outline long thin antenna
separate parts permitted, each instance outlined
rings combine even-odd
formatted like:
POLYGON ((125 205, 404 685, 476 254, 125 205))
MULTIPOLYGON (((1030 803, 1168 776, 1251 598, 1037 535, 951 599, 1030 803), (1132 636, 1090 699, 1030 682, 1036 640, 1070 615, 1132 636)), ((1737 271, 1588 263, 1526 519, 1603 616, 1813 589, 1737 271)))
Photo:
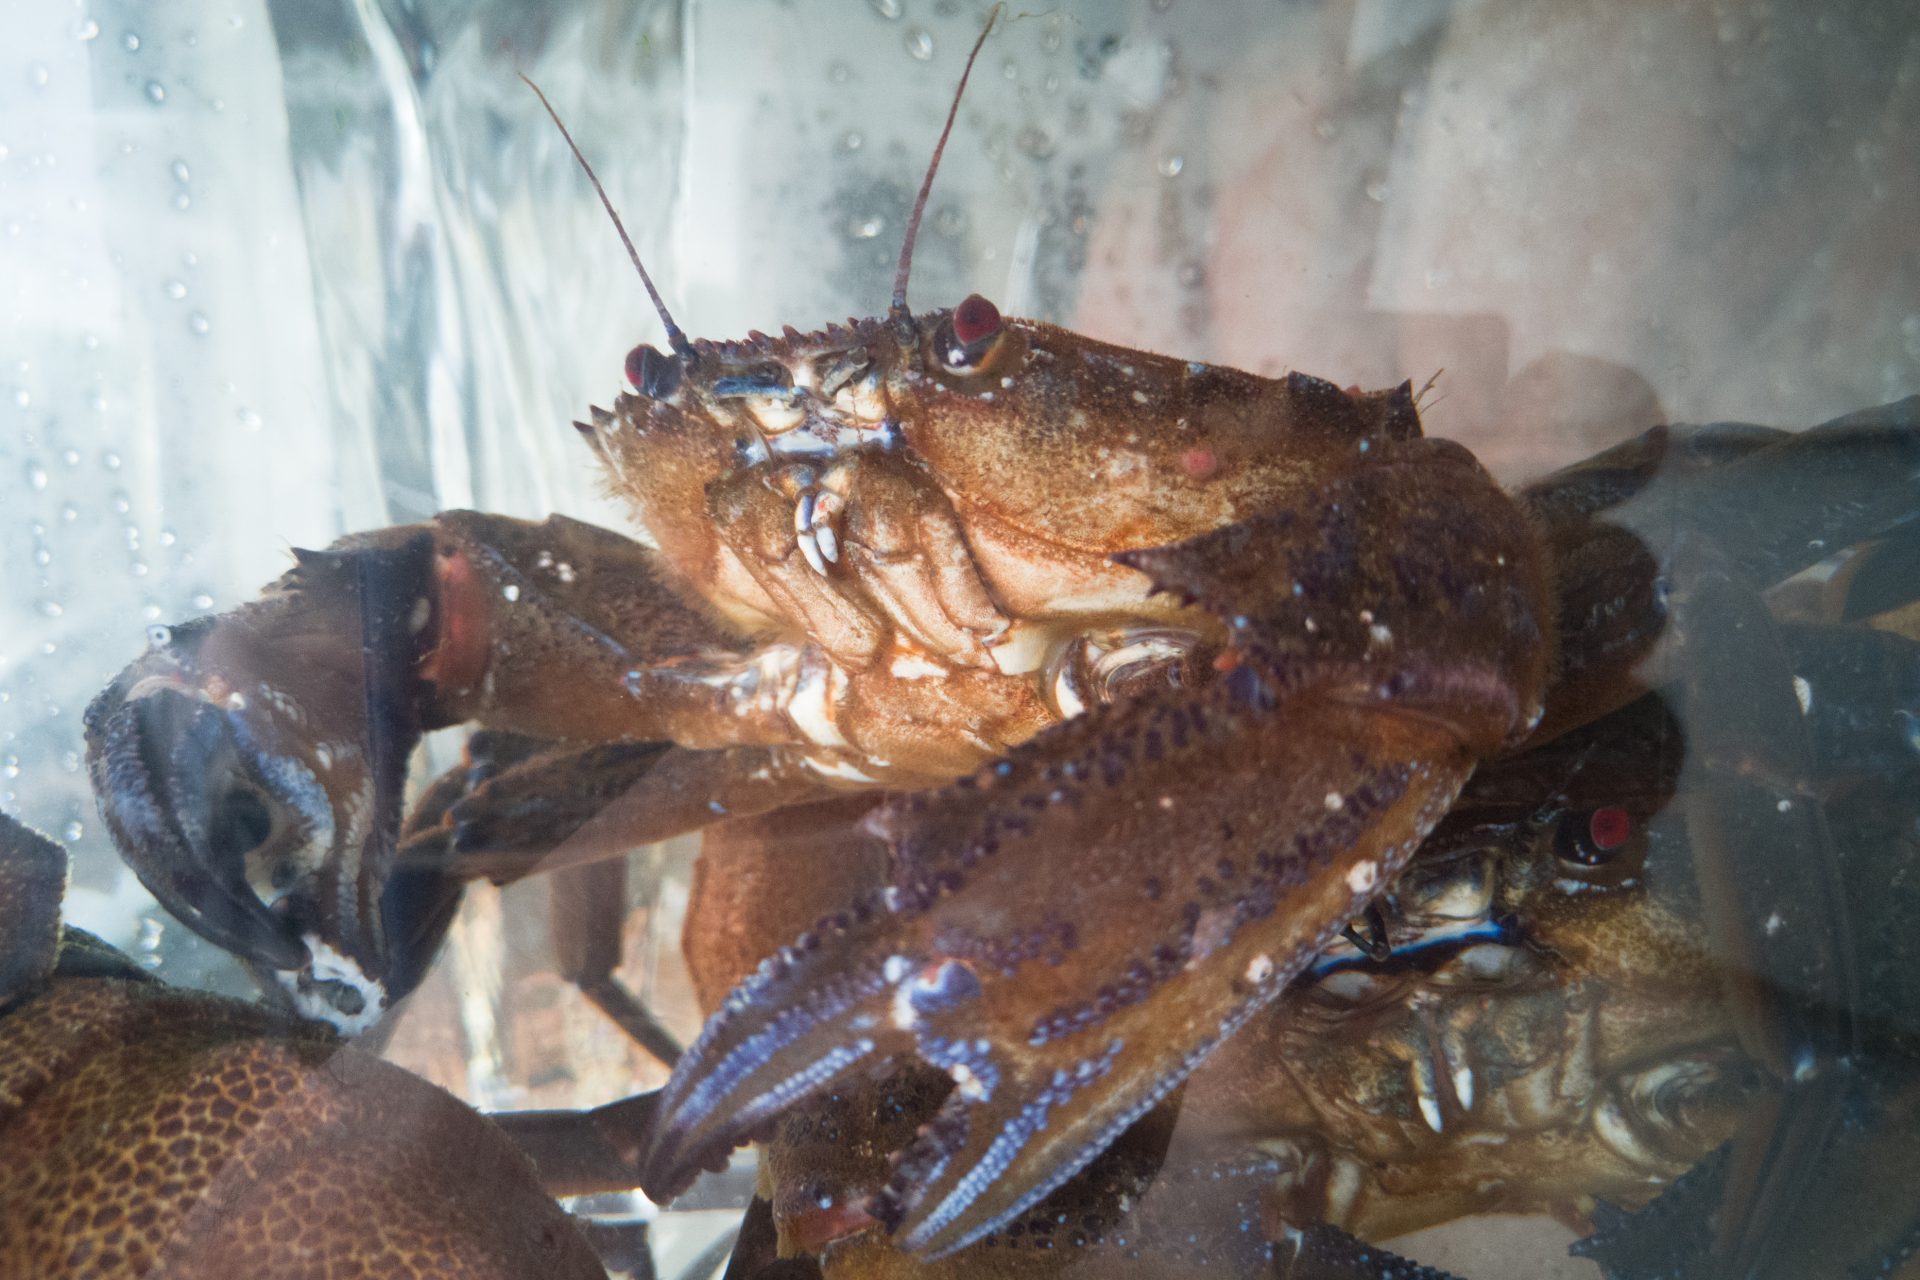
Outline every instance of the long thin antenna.
POLYGON ((906 299, 912 253, 926 203, 974 63, 985 41, 1004 7, 1003 3, 994 6, 968 57, 941 134, 928 169, 907 222, 905 238, 897 270, 889 314, 894 320, 910 320, 906 299))
POLYGON ((692 345, 673 320, 641 260, 618 214, 593 169, 575 142, 561 118, 538 85, 522 72, 520 77, 536 95, 567 143, 576 159, 585 172, 616 229, 664 325, 670 347, 682 357, 692 357, 692 345))

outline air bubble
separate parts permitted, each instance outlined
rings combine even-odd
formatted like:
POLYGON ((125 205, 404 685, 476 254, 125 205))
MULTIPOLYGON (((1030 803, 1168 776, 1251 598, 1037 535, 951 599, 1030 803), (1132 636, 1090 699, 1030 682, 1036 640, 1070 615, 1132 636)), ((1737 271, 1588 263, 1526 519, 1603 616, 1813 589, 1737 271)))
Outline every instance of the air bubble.
POLYGON ((103 453, 100 460, 102 467, 109 471, 118 471, 123 464, 121 456, 116 452, 110 450, 103 453))
POLYGON ((888 20, 897 20, 902 16, 903 6, 900 0, 869 0, 870 6, 881 17, 888 20))
POLYGON ((238 419, 243 427, 250 431, 258 431, 264 423, 260 414, 249 408, 243 407, 237 411, 238 419))
POLYGON ((13 398, 17 407, 24 408, 30 407, 31 402, 31 394, 26 388, 16 388, 13 398))
POLYGON ((62 832, 64 839, 69 843, 76 843, 82 839, 85 833, 85 829, 82 822, 76 819, 66 823, 62 832))
POLYGON ((68 467, 77 467, 81 460, 81 453, 76 449, 70 447, 62 451, 61 460, 68 467))
POLYGON ((886 227, 886 220, 878 215, 870 215, 863 218, 856 216, 849 221, 847 228, 850 239, 873 239, 878 237, 886 227))
POLYGON ((136 33, 129 31, 123 35, 122 42, 124 48, 129 52, 137 52, 141 46, 141 39, 136 33))
POLYGON ((1170 178, 1176 177, 1184 170, 1184 157, 1176 152, 1161 158, 1157 166, 1158 171, 1163 177, 1170 178))
POLYGON ((196 310, 189 315, 188 324, 191 331, 197 335, 204 335, 210 331, 210 322, 204 313, 196 310))
POLYGON ((176 158, 170 165, 170 171, 175 181, 183 185, 189 184, 191 177, 190 168, 183 159, 176 158))
POLYGON ((91 41, 100 35, 101 29, 98 22, 88 18, 76 23, 73 34, 76 39, 83 41, 91 41))
POLYGON ((44 466, 35 462, 28 462, 25 471, 25 477, 30 488, 37 492, 43 491, 48 487, 49 479, 48 473, 44 466))
POLYGON ((35 89, 43 89, 50 81, 50 71, 44 63, 36 62, 31 65, 29 74, 30 82, 35 89))
POLYGON ((849 130, 841 137, 840 144, 843 149, 850 152, 855 152, 861 149, 864 143, 864 136, 859 130, 849 130))
POLYGON ((52 600, 41 600, 36 604, 37 611, 43 616, 50 619, 56 619, 62 617, 64 613, 64 607, 59 603, 52 600))
POLYGON ((203 592, 194 595, 191 599, 192 606, 197 609, 210 609, 214 602, 210 594, 203 592))
POLYGON ((187 295, 188 289, 184 282, 177 279, 168 279, 163 286, 165 294, 171 299, 176 300, 184 299, 187 295))
POLYGON ((146 83, 145 93, 150 102, 156 105, 163 104, 166 98, 165 86, 156 80, 151 80, 146 83))
POLYGON ((916 60, 924 62, 932 58, 934 51, 934 42, 932 36, 924 29, 916 26, 908 30, 903 36, 903 44, 907 52, 916 60))

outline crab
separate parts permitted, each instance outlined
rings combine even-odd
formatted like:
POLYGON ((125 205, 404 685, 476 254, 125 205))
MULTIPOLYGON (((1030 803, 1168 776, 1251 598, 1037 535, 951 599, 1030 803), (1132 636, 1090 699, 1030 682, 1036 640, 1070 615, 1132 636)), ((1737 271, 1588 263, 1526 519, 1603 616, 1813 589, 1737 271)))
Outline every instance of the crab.
POLYGON ((344 1043, 332 1028, 242 1002, 165 986, 127 957, 59 920, 67 857, 57 844, 0 814, 0 1124, 8 1156, 0 1165, 0 1275, 19 1276, 251 1275, 289 1279, 324 1276, 603 1277, 593 1246, 541 1185, 527 1156, 473 1110, 411 1074, 344 1043))
POLYGON ((462 878, 585 865, 657 838, 854 793, 882 793, 865 827, 887 849, 888 873, 773 954, 724 1001, 665 1089, 639 1176, 660 1200, 805 1099, 913 1059, 953 1084, 867 1208, 904 1250, 933 1259, 971 1245, 1042 1201, 1140 1120, 1273 1002, 1391 887, 1482 764, 1616 712, 1660 675, 1664 567, 1633 519, 1665 520, 1678 493, 1756 576, 1774 579, 1910 517, 1916 443, 1911 402, 1784 441, 1763 433, 1649 438, 1538 489, 1509 496, 1461 446, 1424 436, 1411 384, 1367 394, 1298 372, 1275 378, 1116 346, 1002 313, 981 295, 920 315, 906 307, 911 232, 887 315, 735 342, 690 341, 661 309, 668 347, 636 346, 625 367, 632 390, 577 425, 650 540, 644 545, 558 516, 538 524, 461 511, 310 552, 260 603, 163 632, 88 711, 90 761, 110 830, 149 888, 188 924, 257 965, 299 1009, 363 1028, 420 975, 462 878), (454 807, 401 842, 405 760, 421 732, 464 722, 559 743, 513 770, 513 787, 585 795, 571 819, 510 840, 454 807), (1741 527, 1757 493, 1793 487, 1793 516, 1774 529, 1741 527))

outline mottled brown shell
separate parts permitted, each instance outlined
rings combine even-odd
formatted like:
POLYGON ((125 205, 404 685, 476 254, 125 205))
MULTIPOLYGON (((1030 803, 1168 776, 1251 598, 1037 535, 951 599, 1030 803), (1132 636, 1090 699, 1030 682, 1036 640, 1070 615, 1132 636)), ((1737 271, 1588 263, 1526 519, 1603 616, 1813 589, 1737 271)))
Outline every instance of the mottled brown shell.
POLYGON ((478 1115, 436 1087, 316 1030, 234 1002, 127 980, 62 978, 0 1021, 0 1280, 47 1276, 346 1277, 598 1277, 605 1273, 564 1213, 541 1189, 526 1159, 478 1115))

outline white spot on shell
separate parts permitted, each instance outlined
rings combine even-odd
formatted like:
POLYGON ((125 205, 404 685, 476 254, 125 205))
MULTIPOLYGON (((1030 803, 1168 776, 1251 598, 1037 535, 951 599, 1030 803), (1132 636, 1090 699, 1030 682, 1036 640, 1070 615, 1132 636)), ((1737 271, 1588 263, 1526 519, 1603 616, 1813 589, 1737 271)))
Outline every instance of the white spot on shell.
POLYGON ((1345 804, 1344 797, 1336 791, 1331 791, 1325 794, 1324 802, 1325 808, 1330 812, 1338 812, 1342 810, 1345 804))
POLYGON ((1813 700, 1813 692, 1809 682, 1799 675, 1795 675, 1792 679, 1792 683, 1802 714, 1807 715, 1811 713, 1813 700))
POLYGON ((1351 889, 1356 893, 1364 893, 1371 889, 1377 881, 1377 864, 1371 861, 1363 861, 1356 864, 1348 873, 1346 879, 1351 889))
POLYGON ((1251 959, 1245 972, 1245 977, 1248 982, 1255 985, 1265 984, 1276 970, 1271 956, 1263 953, 1255 956, 1251 959))

